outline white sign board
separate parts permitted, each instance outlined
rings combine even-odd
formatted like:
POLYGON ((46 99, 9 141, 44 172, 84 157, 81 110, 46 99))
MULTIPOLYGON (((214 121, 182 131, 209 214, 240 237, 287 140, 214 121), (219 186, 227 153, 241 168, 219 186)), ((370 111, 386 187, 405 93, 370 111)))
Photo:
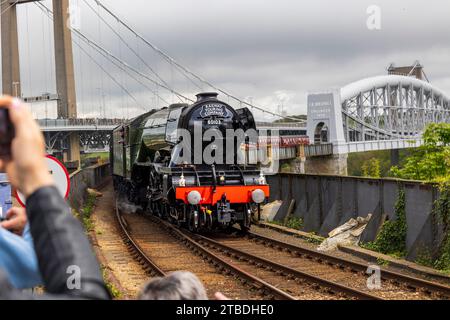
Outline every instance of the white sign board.
MULTIPOLYGON (((54 180, 56 187, 62 196, 67 199, 70 189, 70 181, 69 174, 65 166, 57 159, 52 156, 47 155, 46 157, 48 169, 54 180)), ((24 195, 16 190, 16 197, 19 203, 24 207, 26 206, 26 200, 24 195)))

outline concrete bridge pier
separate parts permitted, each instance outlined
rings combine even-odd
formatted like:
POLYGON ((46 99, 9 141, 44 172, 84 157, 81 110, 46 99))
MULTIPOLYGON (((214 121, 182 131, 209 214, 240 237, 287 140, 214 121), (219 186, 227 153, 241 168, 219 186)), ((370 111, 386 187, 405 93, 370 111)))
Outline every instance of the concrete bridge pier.
POLYGON ((69 148, 67 152, 67 159, 63 159, 66 161, 69 162, 78 162, 78 167, 82 166, 81 165, 80 146, 80 138, 78 133, 74 132, 69 135, 68 140, 69 148))
POLYGON ((347 164, 348 154, 335 154, 323 156, 306 157, 305 152, 305 145, 301 145, 297 147, 297 157, 289 162, 292 173, 303 174, 315 174, 338 175, 348 175, 347 164))
POLYGON ((335 175, 339 175, 348 176, 348 171, 347 164, 348 154, 335 154, 330 156, 316 157, 308 158, 305 163, 305 174, 316 174, 335 175))
POLYGON ((305 149, 304 145, 298 145, 297 148, 296 153, 297 157, 296 158, 291 160, 290 163, 291 171, 294 173, 300 174, 304 174, 306 173, 305 168, 306 158, 305 153, 305 149))

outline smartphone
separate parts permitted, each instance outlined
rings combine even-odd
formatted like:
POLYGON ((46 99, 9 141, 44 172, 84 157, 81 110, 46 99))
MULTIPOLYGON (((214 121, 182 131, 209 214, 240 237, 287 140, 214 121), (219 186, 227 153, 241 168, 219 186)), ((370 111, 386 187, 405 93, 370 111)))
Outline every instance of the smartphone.
POLYGON ((0 108, 0 157, 7 158, 11 156, 11 144, 13 139, 15 135, 14 128, 11 122, 9 115, 9 110, 5 108, 0 108))

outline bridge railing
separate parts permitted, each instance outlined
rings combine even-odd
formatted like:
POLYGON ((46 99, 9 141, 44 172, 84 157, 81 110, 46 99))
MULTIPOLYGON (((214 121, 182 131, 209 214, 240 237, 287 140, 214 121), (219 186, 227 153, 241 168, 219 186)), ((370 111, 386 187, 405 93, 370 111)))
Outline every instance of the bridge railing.
POLYGON ((60 127, 81 126, 118 126, 126 120, 120 119, 107 119, 85 118, 81 118, 79 119, 37 119, 38 124, 42 127, 60 127))
POLYGON ((256 127, 259 128, 263 127, 270 128, 288 128, 286 127, 293 128, 306 128, 306 123, 300 122, 288 122, 284 123, 264 122, 256 122, 256 127))
POLYGON ((333 153, 333 144, 329 143, 325 144, 316 144, 308 145, 304 147, 305 155, 305 157, 314 157, 332 155, 333 153))

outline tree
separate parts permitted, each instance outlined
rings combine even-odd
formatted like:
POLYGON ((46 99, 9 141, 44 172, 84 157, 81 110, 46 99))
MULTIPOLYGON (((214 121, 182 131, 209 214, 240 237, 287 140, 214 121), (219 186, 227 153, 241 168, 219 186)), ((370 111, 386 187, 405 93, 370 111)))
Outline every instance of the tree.
POLYGON ((376 158, 371 158, 371 159, 364 161, 364 162, 361 168, 362 174, 365 177, 380 178, 381 176, 381 169, 380 160, 376 158))
POLYGON ((423 135, 424 145, 416 149, 405 162, 402 167, 395 166, 391 168, 390 173, 392 176, 405 179, 423 180, 430 181, 440 181, 450 179, 450 124, 444 123, 439 124, 432 124, 428 125, 423 135))
POLYGON ((396 177, 407 179, 424 180, 438 182, 440 197, 436 200, 433 211, 435 216, 439 219, 442 226, 443 238, 440 244, 437 257, 430 265, 442 270, 446 270, 450 272, 450 124, 446 123, 428 125, 423 135, 424 145, 416 149, 401 168, 395 166, 391 170, 391 174, 396 177))

